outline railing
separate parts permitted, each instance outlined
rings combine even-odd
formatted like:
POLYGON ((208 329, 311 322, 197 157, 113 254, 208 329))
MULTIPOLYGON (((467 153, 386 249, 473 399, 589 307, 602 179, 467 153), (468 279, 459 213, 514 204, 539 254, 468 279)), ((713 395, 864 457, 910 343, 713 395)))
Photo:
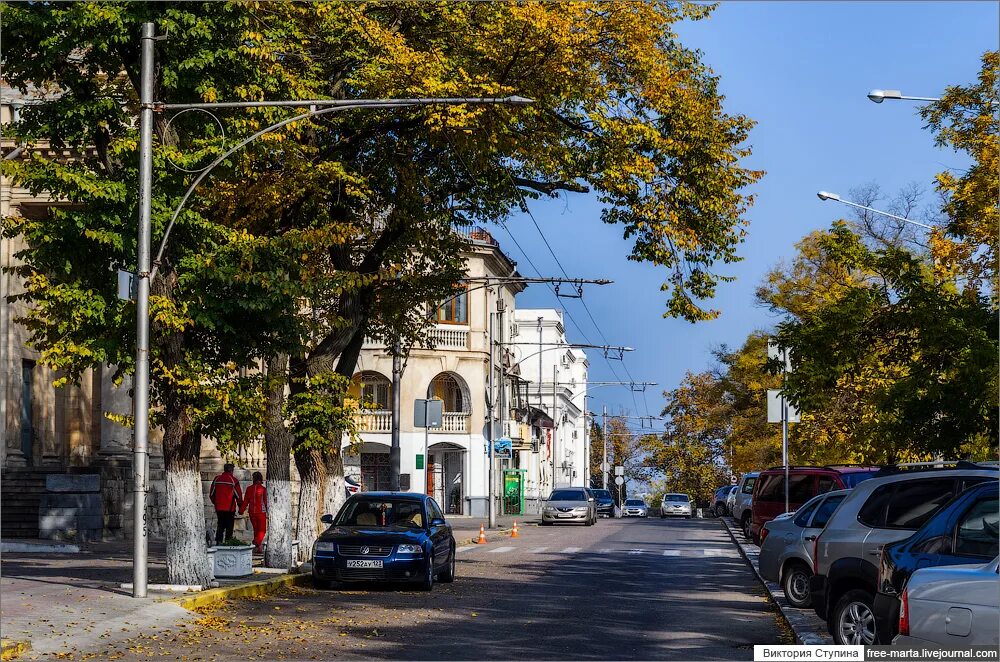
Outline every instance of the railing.
POLYGON ((362 410, 356 414, 355 420, 359 431, 364 432, 391 432, 392 424, 392 412, 389 410, 362 410))
MULTIPOLYGON (((467 349, 469 340, 469 330, 460 328, 451 328, 442 325, 429 329, 428 336, 427 346, 433 345, 437 349, 467 349)), ((386 347, 384 343, 375 339, 366 336, 363 343, 363 349, 374 349, 386 347)))
POLYGON ((468 433, 470 416, 469 412, 443 412, 441 432, 456 433, 468 433))

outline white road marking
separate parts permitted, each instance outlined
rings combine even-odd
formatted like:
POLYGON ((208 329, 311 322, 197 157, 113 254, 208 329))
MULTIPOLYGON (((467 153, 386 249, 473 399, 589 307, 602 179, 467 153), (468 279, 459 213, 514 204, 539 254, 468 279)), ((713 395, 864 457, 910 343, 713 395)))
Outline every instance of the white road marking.
POLYGON ((680 556, 681 551, 679 550, 673 550, 669 549, 663 551, 663 556, 673 557, 680 556))
POLYGON ((570 554, 579 552, 583 548, 575 547, 568 547, 562 550, 561 549, 561 553, 565 553, 570 554))
POLYGON ((531 549, 530 552, 533 553, 541 553, 548 549, 548 547, 536 547, 538 548, 531 549))
POLYGON ((460 553, 471 550, 471 549, 475 549, 476 545, 469 545, 467 546, 461 546, 456 549, 456 553, 460 553))
POLYGON ((597 553, 604 554, 608 554, 612 553, 613 550, 609 548, 604 548, 606 549, 602 549, 597 553))
POLYGON ((727 556, 731 554, 730 550, 706 548, 703 551, 706 556, 727 556))
POLYGON ((512 547, 499 547, 493 549, 487 550, 491 553, 502 553, 514 550, 516 548, 512 547))
POLYGON ((644 553, 644 549, 630 549, 628 552, 629 555, 639 555, 644 553))

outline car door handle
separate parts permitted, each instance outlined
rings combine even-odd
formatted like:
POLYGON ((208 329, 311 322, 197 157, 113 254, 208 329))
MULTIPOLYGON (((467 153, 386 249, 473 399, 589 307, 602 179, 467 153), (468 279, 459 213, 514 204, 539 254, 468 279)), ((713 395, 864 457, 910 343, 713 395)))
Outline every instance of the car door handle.
POLYGON ((804 539, 806 541, 814 541, 816 540, 818 536, 805 536, 804 539))

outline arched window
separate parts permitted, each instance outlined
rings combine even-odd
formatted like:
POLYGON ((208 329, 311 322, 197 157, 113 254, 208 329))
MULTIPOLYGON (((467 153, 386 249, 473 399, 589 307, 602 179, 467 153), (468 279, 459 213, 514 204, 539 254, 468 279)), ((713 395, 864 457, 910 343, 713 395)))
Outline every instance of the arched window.
POLYGON ((379 373, 371 371, 366 371, 357 374, 353 377, 349 395, 358 399, 362 409, 377 410, 389 410, 391 406, 391 394, 392 388, 390 380, 379 373))
POLYGON ((470 412, 470 402, 462 383, 453 375, 449 373, 441 373, 432 380, 428 389, 428 398, 437 398, 443 401, 443 411, 448 412, 470 412))

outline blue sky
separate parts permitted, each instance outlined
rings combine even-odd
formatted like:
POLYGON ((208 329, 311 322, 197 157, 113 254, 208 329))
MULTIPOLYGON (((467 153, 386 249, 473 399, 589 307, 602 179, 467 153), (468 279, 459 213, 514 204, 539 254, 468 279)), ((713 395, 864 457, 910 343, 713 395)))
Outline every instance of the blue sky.
MULTIPOLYGON (((806 234, 845 215, 846 207, 817 199, 818 189, 846 194, 851 187, 876 180, 887 193, 917 181, 930 192, 934 173, 963 163, 956 155, 936 149, 911 102, 870 103, 865 94, 872 88, 898 89, 915 96, 937 96, 947 85, 970 83, 976 76, 982 51, 998 48, 998 5, 994 2, 723 2, 709 20, 681 25, 678 30, 686 46, 699 48, 719 77, 727 111, 745 114, 759 122, 749 137, 754 153, 744 164, 768 172, 752 190, 758 200, 749 213, 749 237, 739 252, 745 261, 720 269, 738 280, 721 286, 713 305, 723 312, 718 320, 695 324, 661 317, 666 298, 659 290, 664 272, 624 260, 630 248, 621 238, 621 229, 599 222, 600 207, 591 197, 581 195, 532 203, 532 211, 570 276, 612 278, 616 284, 586 289, 586 302, 608 342, 637 348, 625 361, 634 380, 660 382, 643 394, 616 387, 594 389, 590 408, 658 414, 664 403, 662 391, 676 386, 687 370, 700 371, 711 365, 710 349, 724 342, 735 347, 754 329, 770 327, 776 319, 753 303, 753 290, 770 267, 794 254, 793 244, 806 234)), ((517 215, 508 223, 516 239, 544 275, 560 274, 529 218, 517 215)), ((567 323, 570 342, 604 342, 578 300, 561 300, 582 330, 567 323)), ((558 303, 549 289, 535 284, 519 297, 519 307, 555 307, 558 303)), ((525 275, 537 274, 500 228, 494 234, 525 275)), ((615 379, 605 359, 591 352, 591 381, 615 379)), ((620 363, 611 362, 621 379, 628 379, 620 363)))

